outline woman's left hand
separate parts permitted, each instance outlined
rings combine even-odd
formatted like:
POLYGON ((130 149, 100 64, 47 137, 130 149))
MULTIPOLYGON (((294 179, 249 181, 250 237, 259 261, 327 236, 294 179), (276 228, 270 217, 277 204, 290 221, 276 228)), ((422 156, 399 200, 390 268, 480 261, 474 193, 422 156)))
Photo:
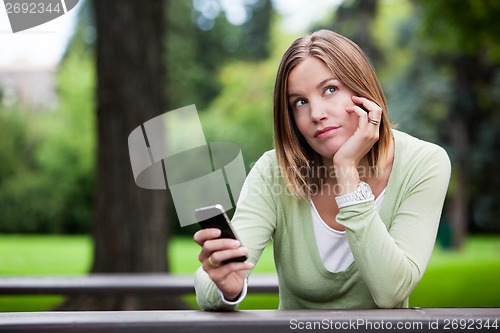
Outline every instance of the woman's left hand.
POLYGON ((379 129, 382 116, 382 109, 375 103, 365 98, 356 96, 352 96, 352 100, 356 105, 346 108, 346 112, 356 114, 359 118, 358 126, 353 135, 342 145, 333 158, 334 165, 337 167, 357 167, 362 159, 379 139, 379 129))

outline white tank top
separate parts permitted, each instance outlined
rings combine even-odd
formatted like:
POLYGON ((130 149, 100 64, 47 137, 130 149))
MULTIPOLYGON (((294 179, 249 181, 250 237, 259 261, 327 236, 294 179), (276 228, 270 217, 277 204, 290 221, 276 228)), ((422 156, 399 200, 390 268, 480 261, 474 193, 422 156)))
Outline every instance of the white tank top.
MULTIPOLYGON (((310 201, 311 206, 313 227, 320 256, 325 267, 329 271, 334 273, 342 271, 346 269, 354 262, 354 257, 348 243, 346 233, 345 231, 339 231, 330 227, 323 221, 312 201, 310 201)), ((375 203, 379 212, 381 208, 383 199, 385 195, 386 189, 384 189, 380 195, 376 198, 375 203)))

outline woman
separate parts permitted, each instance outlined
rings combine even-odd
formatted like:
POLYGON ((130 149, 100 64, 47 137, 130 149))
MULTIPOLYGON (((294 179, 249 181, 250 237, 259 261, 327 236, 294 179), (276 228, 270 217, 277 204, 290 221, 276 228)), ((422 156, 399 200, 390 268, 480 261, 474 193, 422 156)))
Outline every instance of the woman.
POLYGON ((410 294, 422 277, 432 253, 450 174, 450 163, 446 152, 441 148, 392 129, 388 119, 386 99, 371 64, 361 49, 349 39, 330 31, 321 30, 295 41, 283 56, 277 74, 274 97, 275 150, 267 152, 259 159, 248 175, 239 200, 232 223, 244 247, 234 240, 216 238, 220 234, 216 228, 198 231, 193 238, 202 248, 199 258, 202 264, 194 276, 198 305, 207 310, 234 310, 246 294, 246 277, 269 241, 273 240, 275 263, 279 279, 280 309, 331 308, 394 308, 407 307, 410 294), (248 262, 221 265, 222 260, 248 254, 248 262))

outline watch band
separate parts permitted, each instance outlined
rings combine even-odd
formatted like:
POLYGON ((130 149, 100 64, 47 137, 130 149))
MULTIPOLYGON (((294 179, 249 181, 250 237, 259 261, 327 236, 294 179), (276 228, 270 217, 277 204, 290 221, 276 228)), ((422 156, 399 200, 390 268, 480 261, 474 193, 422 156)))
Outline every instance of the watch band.
POLYGON ((361 203, 369 202, 374 200, 374 196, 369 185, 365 182, 360 182, 357 187, 355 191, 342 196, 338 196, 335 198, 339 209, 361 203))

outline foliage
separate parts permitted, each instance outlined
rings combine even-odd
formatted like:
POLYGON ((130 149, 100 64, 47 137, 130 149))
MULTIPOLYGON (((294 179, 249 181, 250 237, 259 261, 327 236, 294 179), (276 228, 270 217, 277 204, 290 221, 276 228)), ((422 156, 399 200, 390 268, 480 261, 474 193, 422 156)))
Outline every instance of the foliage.
POLYGON ((33 166, 33 151, 36 145, 35 138, 28 137, 27 120, 23 117, 22 110, 15 108, 9 108, 5 107, 0 109, 0 131, 2 134, 2 140, 0 140, 0 159, 3 163, 0 163, 0 188, 4 186, 9 179, 19 172, 24 172, 33 166))
POLYGON ((32 184, 30 175, 35 163, 34 151, 38 145, 34 136, 30 134, 27 128, 28 125, 22 111, 14 108, 10 109, 4 108, 0 110, 0 129, 4 137, 0 142, 0 177, 0 226, 4 231, 15 230, 22 224, 24 225, 28 223, 28 216, 24 216, 24 219, 19 219, 17 215, 22 213, 24 207, 22 198, 25 194, 25 188, 32 184))
POLYGON ((206 111, 202 113, 202 123, 208 141, 228 141, 239 145, 242 149, 244 160, 247 166, 256 161, 264 151, 272 149, 272 116, 273 66, 269 63, 235 63, 224 68, 221 73, 222 89, 221 93, 214 101, 206 111))
MULTIPOLYGON (((88 231, 90 226, 94 176, 95 144, 94 86, 95 80, 93 59, 85 54, 83 50, 75 47, 65 60, 58 76, 58 86, 60 101, 58 109, 46 117, 42 123, 45 133, 45 140, 37 155, 40 164, 52 184, 51 189, 60 195, 54 195, 53 199, 60 207, 60 222, 63 226, 63 232, 79 232, 88 231)), ((84 44, 79 44, 82 49, 84 44)))
POLYGON ((500 4, 498 1, 482 0, 454 0, 443 2, 438 2, 430 0, 420 0, 415 2, 424 12, 421 23, 422 35, 426 37, 429 49, 431 53, 456 55, 457 54, 467 54, 474 55, 480 52, 485 52, 485 56, 492 59, 500 60, 500 46, 498 42, 500 38, 500 27, 497 22, 500 11, 500 4))
MULTIPOLYGON (((80 12, 76 31, 68 47, 57 75, 57 88, 59 95, 59 104, 56 109, 42 114, 28 112, 21 114, 16 110, 0 110, 0 125, 7 138, 0 143, 0 156, 3 162, 0 168, 0 230, 4 232, 38 232, 49 233, 88 232, 92 213, 95 157, 94 72, 95 24, 89 2, 85 1, 80 12)), ((203 28, 195 18, 204 15, 194 8, 191 1, 180 1, 168 2, 166 37, 168 78, 166 92, 169 108, 193 104, 205 107, 218 93, 220 88, 217 82, 219 71, 226 63, 239 59, 260 59, 266 57, 268 45, 266 36, 272 10, 269 0, 261 0, 246 5, 247 14, 255 18, 239 26, 231 25, 222 14, 214 18, 210 29, 203 28), (250 37, 254 42, 244 40, 250 37)))
POLYGON ((196 104, 199 109, 205 109, 210 102, 219 94, 221 87, 218 78, 220 69, 229 62, 241 60, 257 60, 266 58, 268 54, 269 29, 271 20, 272 8, 269 0, 259 0, 246 4, 244 9, 250 19, 240 25, 232 25, 222 13, 222 1, 216 0, 198 0, 195 7, 192 1, 170 1, 167 6, 167 24, 165 36, 167 73, 166 93, 167 97, 167 106, 169 110, 192 104, 196 104))
MULTIPOLYGON (((396 110, 399 114, 403 125, 419 137, 437 142, 446 147, 454 165, 454 174, 450 194, 457 195, 457 191, 467 191, 466 195, 471 201, 471 226, 485 230, 500 230, 500 226, 497 222, 499 196, 496 190, 500 184, 495 172, 500 145, 497 139, 500 129, 497 115, 494 111, 500 100, 498 81, 500 73, 500 30, 495 22, 500 14, 499 2, 489 1, 453 1, 439 2, 426 0, 412 1, 411 15, 401 27, 397 45, 405 50, 407 58, 406 65, 390 86, 390 93, 395 99, 396 110), (458 125, 465 139, 460 141, 457 137, 458 125), (465 178, 465 182, 458 181, 461 177, 465 178)), ((463 214, 468 215, 468 203, 461 203, 463 214)))
MULTIPOLYGON (((214 142, 218 141, 234 143, 240 147, 248 171, 252 165, 263 153, 273 147, 272 104, 274 65, 270 60, 265 62, 237 62, 226 65, 220 72, 221 91, 207 109, 198 109, 200 115, 202 126, 207 142, 214 142)), ((199 229, 196 225, 182 228, 178 228, 176 223, 176 234, 191 235, 199 229)), ((172 213, 171 220, 176 221, 176 216, 172 213)), ((231 210, 228 215, 233 215, 231 210)))
POLYGON ((6 140, 2 140, 1 158, 3 162, 0 172, 0 230, 4 232, 33 232, 46 233, 61 232, 66 233, 85 232, 89 230, 93 185, 94 137, 93 100, 93 88, 94 80, 92 59, 81 48, 75 47, 73 51, 67 55, 66 59, 58 74, 59 105, 55 110, 38 113, 34 111, 14 112, 7 116, 7 110, 2 110, 2 123, 5 128, 6 140))
POLYGON ((276 24, 271 31, 271 41, 275 48, 268 59, 254 62, 242 61, 230 63, 223 67, 219 76, 222 88, 220 93, 206 109, 202 110, 201 119, 207 141, 227 141, 240 145, 246 166, 248 170, 266 150, 273 149, 273 93, 275 77, 278 65, 283 53, 288 46, 297 36, 285 34, 278 29, 276 24))

